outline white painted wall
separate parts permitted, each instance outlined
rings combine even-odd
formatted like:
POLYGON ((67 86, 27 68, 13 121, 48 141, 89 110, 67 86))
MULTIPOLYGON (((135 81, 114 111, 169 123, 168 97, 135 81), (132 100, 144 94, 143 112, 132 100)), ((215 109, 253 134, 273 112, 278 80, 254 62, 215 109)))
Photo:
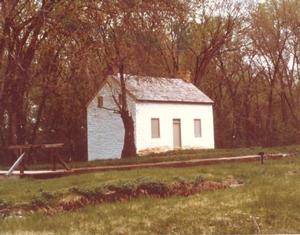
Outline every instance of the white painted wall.
POLYGON ((142 151, 146 149, 159 148, 163 150, 168 150, 173 149, 173 119, 181 119, 181 126, 182 148, 198 148, 209 149, 214 148, 214 136, 213 113, 212 105, 192 104, 180 104, 158 103, 136 103, 136 143, 137 151, 142 151), (151 138, 151 118, 160 118, 160 138, 151 138), (202 137, 194 137, 194 119, 201 119, 202 131, 202 137))
MULTIPOLYGON (((111 111, 101 108, 97 107, 97 96, 103 96, 104 102, 104 107, 112 109, 116 109, 116 105, 112 97, 112 92, 110 87, 106 84, 90 103, 87 108, 87 125, 88 147, 88 160, 105 159, 113 159, 120 158, 123 146, 124 140, 124 129, 122 121, 120 115, 111 111)), ((134 115, 135 104, 131 101, 129 101, 129 109, 134 115)))

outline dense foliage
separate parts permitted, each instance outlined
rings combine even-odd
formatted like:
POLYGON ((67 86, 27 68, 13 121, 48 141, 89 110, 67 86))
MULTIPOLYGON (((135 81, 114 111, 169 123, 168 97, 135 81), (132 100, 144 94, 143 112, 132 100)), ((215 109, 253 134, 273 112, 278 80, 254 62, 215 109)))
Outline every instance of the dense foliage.
MULTIPOLYGON (((125 73, 159 76, 178 77, 188 79, 211 97, 214 101, 216 143, 218 147, 230 147, 260 145, 268 146, 297 143, 300 138, 300 87, 298 82, 300 75, 300 1, 268 0, 256 5, 252 1, 166 0, 115 0, 111 1, 99 0, 64 0, 2 0, 0 4, 0 146, 25 143, 38 143, 65 142, 67 146, 67 154, 75 159, 86 159, 86 104, 107 74, 119 72, 121 66, 125 73)), ((0 155, 0 161, 10 161, 10 155, 2 151, 0 155)))

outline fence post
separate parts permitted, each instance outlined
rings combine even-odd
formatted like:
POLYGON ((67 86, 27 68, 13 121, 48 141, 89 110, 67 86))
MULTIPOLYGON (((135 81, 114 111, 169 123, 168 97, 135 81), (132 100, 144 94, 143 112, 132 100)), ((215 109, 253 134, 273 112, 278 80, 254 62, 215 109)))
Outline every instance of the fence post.
POLYGON ((260 155, 260 160, 262 166, 264 163, 264 152, 259 152, 258 155, 260 155))

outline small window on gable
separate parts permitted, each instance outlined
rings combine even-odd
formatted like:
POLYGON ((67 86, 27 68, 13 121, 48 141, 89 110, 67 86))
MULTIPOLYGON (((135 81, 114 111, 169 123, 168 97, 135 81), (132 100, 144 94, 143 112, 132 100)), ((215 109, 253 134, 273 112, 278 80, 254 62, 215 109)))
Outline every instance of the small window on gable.
POLYGON ((103 96, 98 96, 98 101, 97 99, 98 105, 97 103, 98 108, 102 108, 103 106, 103 96))
POLYGON ((201 123, 201 119, 194 119, 194 133, 195 137, 201 137, 202 135, 201 123))
POLYGON ((151 134, 152 138, 160 138, 160 130, 159 119, 157 118, 152 118, 151 121, 151 134))
POLYGON ((122 95, 120 93, 118 96, 118 102, 121 107, 122 105, 122 95))

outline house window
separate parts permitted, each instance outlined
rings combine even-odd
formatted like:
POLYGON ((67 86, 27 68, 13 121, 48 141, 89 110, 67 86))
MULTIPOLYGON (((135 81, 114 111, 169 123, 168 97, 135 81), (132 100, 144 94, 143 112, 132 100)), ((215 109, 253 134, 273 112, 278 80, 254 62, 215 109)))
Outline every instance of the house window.
POLYGON ((122 99, 122 94, 119 94, 118 97, 118 102, 120 106, 122 106, 122 102, 123 104, 122 99))
POLYGON ((200 137, 202 136, 201 123, 201 119, 194 119, 194 133, 195 137, 200 137))
POLYGON ((151 121, 151 134, 152 138, 160 138, 160 130, 159 119, 157 118, 152 118, 151 121))
POLYGON ((102 108, 103 106, 103 96, 98 96, 98 101, 97 99, 98 103, 97 106, 98 104, 98 108, 102 108))

